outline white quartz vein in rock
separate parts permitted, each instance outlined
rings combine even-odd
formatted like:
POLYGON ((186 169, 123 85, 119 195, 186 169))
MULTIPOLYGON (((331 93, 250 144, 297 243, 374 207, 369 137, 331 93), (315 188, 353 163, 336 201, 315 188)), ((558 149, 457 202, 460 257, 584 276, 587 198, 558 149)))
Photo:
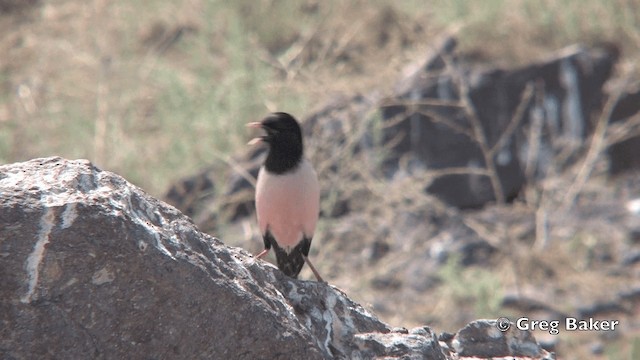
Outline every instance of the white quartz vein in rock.
POLYGON ((49 235, 55 223, 55 214, 53 208, 46 208, 44 213, 40 221, 40 231, 39 229, 37 240, 32 251, 28 257, 26 263, 26 267, 28 279, 28 291, 21 299, 22 303, 27 303, 31 301, 34 292, 39 280, 39 271, 40 265, 44 256, 45 247, 49 242, 49 235))

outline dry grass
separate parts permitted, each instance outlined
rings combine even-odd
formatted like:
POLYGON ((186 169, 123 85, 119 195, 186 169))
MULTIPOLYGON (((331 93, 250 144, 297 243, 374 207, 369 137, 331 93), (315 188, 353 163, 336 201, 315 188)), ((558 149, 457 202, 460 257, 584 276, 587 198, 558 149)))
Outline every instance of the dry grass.
MULTIPOLYGON (((104 168, 121 174, 155 195, 162 195, 170 183, 216 161, 230 163, 248 137, 242 124, 275 110, 289 111, 303 118, 328 101, 347 95, 388 92, 406 65, 421 57, 442 33, 456 32, 463 51, 478 59, 514 67, 543 57, 552 50, 576 42, 589 44, 613 40, 621 45, 623 54, 618 77, 638 79, 634 60, 640 53, 640 4, 637 0, 577 1, 492 0, 483 2, 434 1, 427 5, 420 1, 247 1, 225 2, 199 0, 136 2, 96 0, 87 2, 42 0, 38 8, 0 15, 0 104, 0 162, 6 163, 50 155, 90 159, 104 168)), ((339 134, 340 146, 313 138, 308 141, 308 152, 319 171, 326 194, 322 210, 329 214, 341 200, 350 199, 353 215, 345 219, 322 219, 311 253, 322 274, 394 325, 412 326, 426 323, 439 330, 453 330, 476 317, 495 317, 503 314, 498 302, 505 294, 516 293, 556 304, 564 311, 572 311, 576 301, 606 296, 637 281, 625 275, 611 276, 611 268, 592 259, 602 247, 620 248, 625 240, 613 222, 582 214, 594 198, 619 200, 618 191, 605 180, 602 153, 606 146, 640 131, 639 117, 611 126, 607 124, 611 102, 597 121, 596 132, 583 149, 581 160, 563 173, 567 159, 557 158, 549 178, 525 190, 524 200, 515 206, 498 206, 486 213, 463 213, 444 206, 421 190, 440 173, 414 170, 407 161, 398 176, 390 183, 374 170, 385 156, 385 147, 375 135, 382 125, 374 113, 349 114, 362 122, 346 124, 339 134), (428 259, 431 242, 448 242, 450 237, 475 235, 501 250, 486 267, 463 267, 453 257, 443 268, 424 269, 420 259, 428 259), (373 134, 370 151, 351 155, 368 132, 373 134), (454 226, 465 229, 464 233, 447 233, 454 226), (376 251, 389 251, 393 256, 377 256, 376 251), (593 224, 576 230, 575 224, 593 224)), ((457 169, 491 177, 494 192, 502 193, 491 161, 500 144, 488 144, 477 125, 469 135, 483 147, 488 169, 457 169)), ((637 332, 607 343, 606 354, 611 359, 633 358, 639 347, 637 332)), ((594 337, 564 335, 561 340, 562 358, 585 358, 593 356, 584 350, 594 337)), ((249 248, 260 245, 247 229, 247 239, 239 239, 240 228, 226 228, 225 241, 249 248)), ((473 108, 465 96, 459 104, 474 119, 473 108)), ((521 120, 517 113, 511 122, 514 126, 521 120)))

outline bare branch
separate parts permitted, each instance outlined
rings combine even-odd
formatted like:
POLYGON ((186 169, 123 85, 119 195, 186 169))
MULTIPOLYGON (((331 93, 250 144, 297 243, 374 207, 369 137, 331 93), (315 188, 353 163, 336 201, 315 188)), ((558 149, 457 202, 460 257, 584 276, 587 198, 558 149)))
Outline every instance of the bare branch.
POLYGON ((469 119, 474 137, 480 148, 482 153, 494 194, 497 203, 501 204, 505 203, 505 198, 502 184, 500 180, 495 162, 489 147, 487 139, 483 128, 474 105, 470 97, 470 89, 463 75, 456 68, 453 61, 450 56, 444 55, 443 58, 449 69, 451 69, 452 74, 456 76, 459 84, 460 98, 465 113, 469 119))
POLYGON ((509 124, 505 130, 502 133, 500 137, 490 150, 490 156, 494 157, 496 153, 502 149, 512 136, 518 126, 524 118, 525 112, 527 108, 531 98, 534 92, 534 88, 533 84, 529 83, 525 88, 522 94, 521 98, 509 124))
POLYGON ((595 129, 591 139, 591 143, 588 151, 571 186, 566 193, 563 200, 563 208, 570 209, 574 204, 576 198, 584 186, 592 172, 596 161, 606 147, 607 143, 607 127, 613 110, 623 92, 624 87, 620 86, 612 97, 606 103, 599 118, 595 129))

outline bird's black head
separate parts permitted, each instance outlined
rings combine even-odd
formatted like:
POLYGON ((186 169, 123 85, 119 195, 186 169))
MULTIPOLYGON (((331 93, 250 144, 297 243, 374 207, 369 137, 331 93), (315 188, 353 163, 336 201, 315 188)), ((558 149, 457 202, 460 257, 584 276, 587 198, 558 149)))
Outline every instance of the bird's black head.
POLYGON ((302 132, 298 122, 290 114, 282 112, 271 113, 259 123, 261 128, 265 130, 267 134, 259 138, 270 146, 269 153, 265 162, 265 168, 270 172, 278 174, 282 174, 295 169, 302 160, 303 152, 302 132))
POLYGON ((261 126, 268 134, 262 139, 266 142, 271 144, 279 142, 298 142, 302 143, 302 136, 301 129, 297 121, 290 114, 282 112, 277 112, 269 115, 260 122, 261 126))

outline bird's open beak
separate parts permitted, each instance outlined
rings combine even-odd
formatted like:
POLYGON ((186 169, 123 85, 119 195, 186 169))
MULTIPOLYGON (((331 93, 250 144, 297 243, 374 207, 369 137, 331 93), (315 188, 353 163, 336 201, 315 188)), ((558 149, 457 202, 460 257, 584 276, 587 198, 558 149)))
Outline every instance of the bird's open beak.
MULTIPOLYGON (((252 139, 246 144, 251 145, 255 145, 264 141, 264 137, 260 136, 252 139)), ((262 123, 258 122, 251 122, 245 125, 248 127, 251 128, 262 128, 262 123)))

